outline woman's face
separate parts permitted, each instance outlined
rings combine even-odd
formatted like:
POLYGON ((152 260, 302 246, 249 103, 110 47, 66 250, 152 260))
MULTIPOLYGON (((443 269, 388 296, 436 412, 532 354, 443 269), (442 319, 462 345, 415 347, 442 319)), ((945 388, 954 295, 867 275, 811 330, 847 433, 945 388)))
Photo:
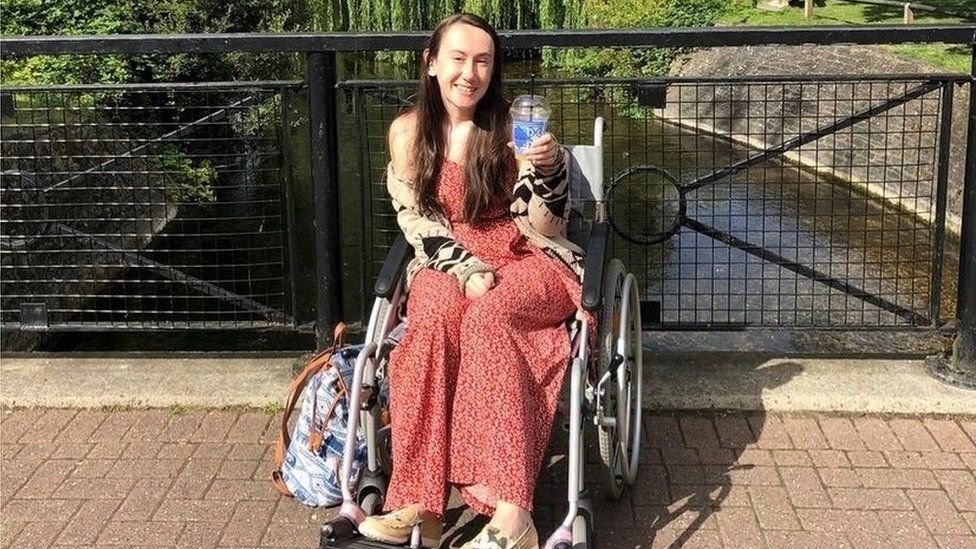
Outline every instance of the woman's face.
POLYGON ((442 37, 436 57, 429 59, 428 74, 437 78, 438 86, 447 111, 455 110, 463 114, 472 114, 479 100, 485 95, 493 72, 494 46, 490 35, 477 27, 462 23, 455 23, 446 29, 442 37))

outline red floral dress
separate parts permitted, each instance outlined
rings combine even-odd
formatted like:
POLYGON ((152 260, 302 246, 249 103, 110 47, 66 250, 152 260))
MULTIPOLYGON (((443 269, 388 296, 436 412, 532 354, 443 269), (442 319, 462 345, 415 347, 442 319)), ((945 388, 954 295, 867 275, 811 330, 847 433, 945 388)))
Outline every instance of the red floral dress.
POLYGON ((390 376, 394 469, 387 497, 388 510, 418 502, 428 511, 443 515, 451 484, 461 488, 465 500, 479 513, 490 514, 499 499, 532 510, 535 483, 548 443, 558 395, 571 352, 566 322, 574 315, 581 291, 578 281, 569 268, 527 242, 504 207, 473 223, 463 223, 464 171, 459 165, 446 160, 440 174, 438 197, 456 241, 494 269, 496 286, 483 296, 472 301, 465 296, 455 276, 425 267, 412 282, 407 304, 407 334, 391 355, 390 376))

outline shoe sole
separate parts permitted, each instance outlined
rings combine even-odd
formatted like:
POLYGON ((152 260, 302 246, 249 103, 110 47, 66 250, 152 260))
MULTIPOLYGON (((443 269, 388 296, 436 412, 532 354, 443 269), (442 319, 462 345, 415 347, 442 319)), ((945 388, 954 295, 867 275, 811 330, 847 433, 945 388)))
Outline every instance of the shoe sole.
MULTIPOLYGON (((360 529, 359 533, 372 540, 393 545, 405 545, 410 542, 410 536, 414 533, 412 532, 404 538, 400 538, 372 530, 368 526, 364 529, 360 529)), ((434 538, 425 537, 421 533, 420 544, 425 547, 439 547, 441 542, 441 536, 434 538)))
POLYGON ((409 542, 410 535, 400 538, 369 528, 370 527, 365 528, 359 527, 359 533, 370 539, 388 544, 401 545, 405 544, 409 542))

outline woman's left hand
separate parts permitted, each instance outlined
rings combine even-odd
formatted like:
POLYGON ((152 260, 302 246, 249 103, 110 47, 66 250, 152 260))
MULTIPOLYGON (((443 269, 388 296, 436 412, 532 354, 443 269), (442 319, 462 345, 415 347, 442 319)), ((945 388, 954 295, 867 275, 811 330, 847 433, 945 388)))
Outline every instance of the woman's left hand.
POLYGON ((532 144, 523 154, 519 155, 519 160, 531 162, 534 166, 544 168, 553 166, 559 158, 560 147, 558 142, 552 134, 547 132, 535 140, 532 144))

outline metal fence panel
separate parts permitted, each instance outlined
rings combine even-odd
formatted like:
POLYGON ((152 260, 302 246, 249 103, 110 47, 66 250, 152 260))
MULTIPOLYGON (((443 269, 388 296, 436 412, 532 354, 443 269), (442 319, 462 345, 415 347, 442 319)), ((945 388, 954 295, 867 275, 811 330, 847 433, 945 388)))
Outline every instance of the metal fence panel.
POLYGON ((2 121, 2 246, 0 314, 4 328, 71 330, 203 328, 214 329, 286 325, 292 323, 287 230, 288 209, 282 133, 282 95, 288 86, 252 84, 170 84, 8 89, 2 121))

